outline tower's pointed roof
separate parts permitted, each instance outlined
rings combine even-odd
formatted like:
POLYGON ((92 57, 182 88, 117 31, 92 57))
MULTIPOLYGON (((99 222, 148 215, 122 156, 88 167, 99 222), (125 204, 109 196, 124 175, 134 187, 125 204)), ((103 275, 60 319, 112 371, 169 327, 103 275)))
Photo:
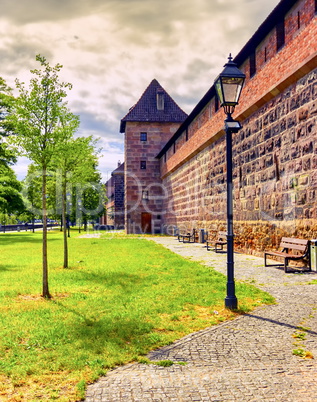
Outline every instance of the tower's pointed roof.
POLYGON ((120 131, 122 134, 125 130, 126 122, 173 122, 182 123, 187 118, 187 114, 181 109, 161 86, 155 78, 150 84, 144 92, 139 100, 129 111, 126 116, 121 119, 120 131), (163 98, 163 102, 158 108, 158 93, 162 100, 163 98))

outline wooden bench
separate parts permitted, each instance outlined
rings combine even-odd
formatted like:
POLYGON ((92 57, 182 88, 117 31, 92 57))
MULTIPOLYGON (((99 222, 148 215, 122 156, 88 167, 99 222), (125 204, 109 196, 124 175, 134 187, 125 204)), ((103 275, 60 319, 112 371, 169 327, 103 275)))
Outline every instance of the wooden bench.
POLYGON ((219 231, 217 235, 217 239, 212 241, 207 240, 206 244, 208 252, 212 246, 215 252, 222 251, 223 251, 223 246, 226 245, 227 245, 227 232, 221 231, 219 231))
POLYGON ((309 270, 311 270, 310 253, 309 249, 310 245, 309 240, 302 239, 296 238, 292 238, 282 237, 280 245, 281 251, 266 251, 264 254, 264 261, 265 267, 272 266, 279 266, 282 264, 267 264, 267 257, 270 256, 281 257, 284 261, 284 270, 287 274, 287 269, 290 259, 295 261, 304 259, 308 257, 309 270))
POLYGON ((178 241, 182 241, 183 240, 183 236, 186 236, 190 233, 186 232, 186 233, 184 232, 180 233, 179 230, 177 236, 178 241))
POLYGON ((188 242, 196 242, 197 238, 197 234, 196 229, 193 229, 192 233, 191 234, 189 233, 183 235, 179 235, 178 238, 179 241, 183 241, 183 243, 188 242))

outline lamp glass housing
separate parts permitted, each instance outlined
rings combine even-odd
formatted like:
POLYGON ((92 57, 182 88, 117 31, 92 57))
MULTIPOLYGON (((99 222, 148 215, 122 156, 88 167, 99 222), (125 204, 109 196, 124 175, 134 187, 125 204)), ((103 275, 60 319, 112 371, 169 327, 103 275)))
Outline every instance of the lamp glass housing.
POLYGON ((234 108, 238 103, 242 88, 244 84, 245 79, 245 75, 238 69, 236 63, 233 62, 230 54, 228 63, 225 64, 223 72, 216 78, 215 82, 215 86, 216 92, 220 102, 220 106, 229 107, 233 113, 234 108))

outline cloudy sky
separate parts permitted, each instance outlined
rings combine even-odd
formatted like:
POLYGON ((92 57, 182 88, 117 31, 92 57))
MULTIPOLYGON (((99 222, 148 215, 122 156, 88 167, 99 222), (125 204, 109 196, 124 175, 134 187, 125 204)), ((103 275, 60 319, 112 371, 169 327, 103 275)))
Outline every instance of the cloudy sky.
MULTIPOLYGON (((123 161, 123 134, 119 133, 120 120, 137 101, 151 81, 155 77, 185 112, 189 113, 210 87, 226 61, 230 52, 235 56, 280 0, 1 0, 0 27, 0 51, 1 75, 13 89, 15 77, 28 84, 30 77, 29 70, 40 65, 35 60, 36 53, 45 56, 51 65, 62 64, 61 79, 73 84, 73 89, 69 92, 68 103, 72 112, 80 116, 81 125, 78 135, 92 135, 98 137, 103 150, 99 165, 104 181, 108 179, 111 171, 117 167, 118 160, 123 161)), ((21 159, 15 168, 19 179, 24 178, 28 161, 21 159)))

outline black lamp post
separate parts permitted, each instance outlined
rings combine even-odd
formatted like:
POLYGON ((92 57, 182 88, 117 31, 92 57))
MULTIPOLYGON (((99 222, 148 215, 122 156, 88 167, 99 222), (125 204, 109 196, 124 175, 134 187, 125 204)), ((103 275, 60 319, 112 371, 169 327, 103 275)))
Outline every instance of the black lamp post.
POLYGON ((232 180, 232 134, 238 132, 242 127, 239 121, 234 120, 232 117, 235 107, 238 103, 241 91, 245 80, 245 76, 237 67, 236 63, 232 62, 231 53, 223 71, 215 80, 215 89, 221 105, 224 109, 227 116, 225 120, 226 144, 227 172, 227 295, 225 299, 225 307, 231 309, 237 309, 238 303, 235 293, 234 270, 234 245, 233 222, 233 203, 232 180))

